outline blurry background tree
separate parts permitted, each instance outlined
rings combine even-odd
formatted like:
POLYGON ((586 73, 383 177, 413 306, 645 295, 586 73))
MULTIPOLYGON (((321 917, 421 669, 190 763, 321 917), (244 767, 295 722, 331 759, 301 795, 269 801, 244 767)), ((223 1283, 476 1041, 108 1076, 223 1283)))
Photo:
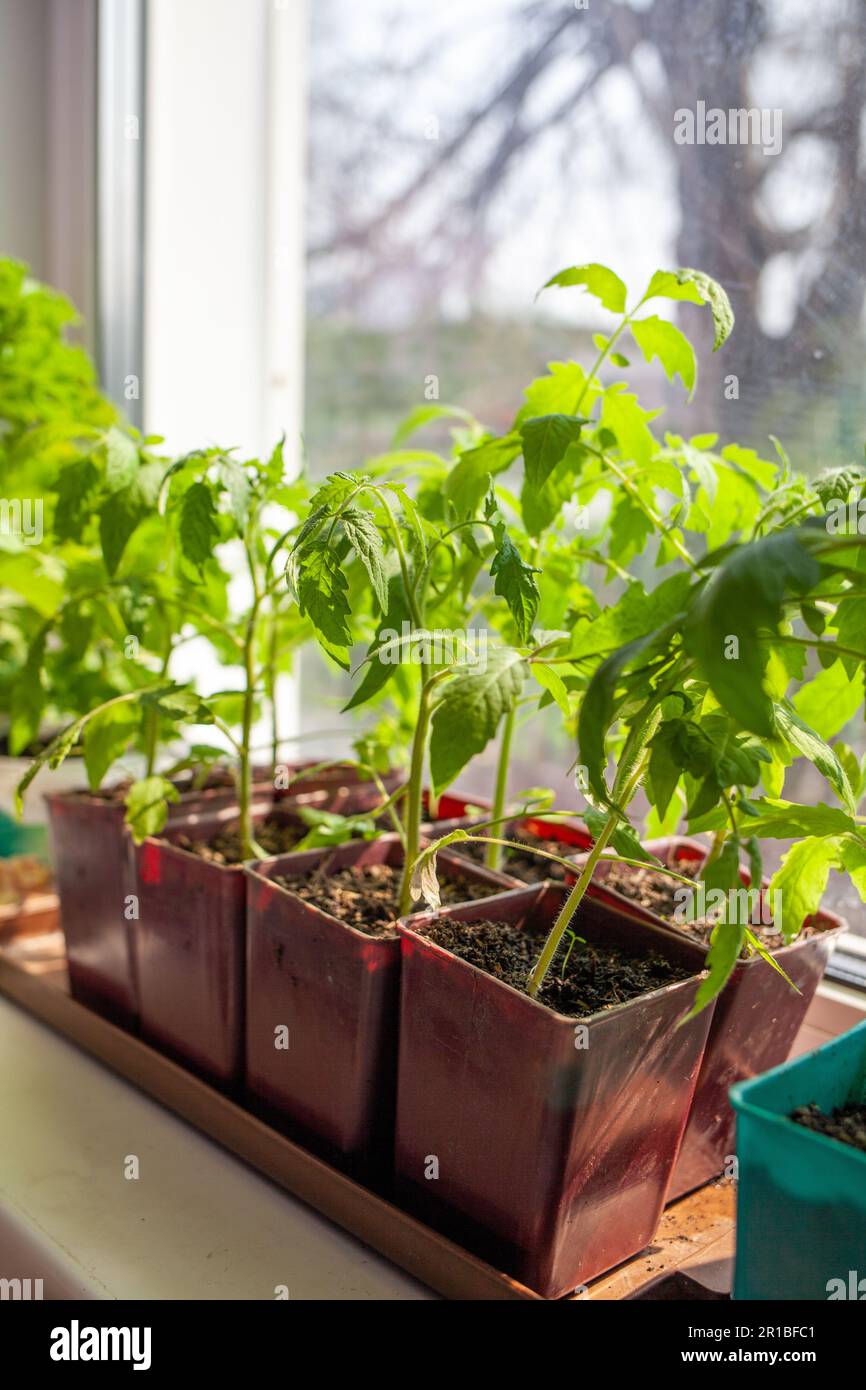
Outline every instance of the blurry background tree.
POLYGON ((761 448, 770 432, 783 436, 800 465, 817 467, 862 452, 866 238, 866 3, 849 0, 587 0, 452 0, 429 6, 410 0, 318 0, 313 9, 310 142, 308 440, 317 471, 351 462, 359 446, 381 448, 396 415, 422 396, 426 377, 437 375, 441 398, 457 397, 492 425, 506 424, 520 387, 551 357, 578 354, 573 303, 532 308, 533 293, 554 267, 595 258, 611 263, 636 284, 656 262, 703 267, 727 286, 740 322, 723 357, 713 358, 703 324, 698 325, 702 373, 697 403, 688 410, 672 391, 665 426, 712 430, 761 448), (752 145, 676 144, 675 112, 701 100, 709 108, 782 110, 782 150, 773 156, 752 145), (724 376, 738 377, 739 397, 725 399, 724 376))

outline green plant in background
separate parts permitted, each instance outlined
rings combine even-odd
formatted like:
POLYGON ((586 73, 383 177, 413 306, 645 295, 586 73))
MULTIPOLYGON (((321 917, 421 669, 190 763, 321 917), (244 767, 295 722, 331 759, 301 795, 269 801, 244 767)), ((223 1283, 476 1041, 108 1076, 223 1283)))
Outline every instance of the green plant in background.
MULTIPOLYGON (((136 841, 163 828, 169 804, 179 796, 172 779, 190 764, 206 766, 226 757, 222 747, 198 744, 160 774, 156 769, 158 749, 187 725, 216 724, 235 756, 241 842, 245 858, 258 854, 251 824, 253 722, 308 631, 286 596, 280 560, 307 497, 304 479, 286 483, 281 443, 267 461, 241 461, 217 448, 196 452, 172 462, 138 451, 119 492, 83 494, 75 504, 84 542, 90 526, 100 526, 103 565, 97 581, 88 588, 89 572, 75 573, 72 591, 54 618, 61 637, 66 609, 115 621, 109 637, 120 649, 131 640, 139 658, 131 663, 136 684, 91 704, 29 768, 23 788, 46 762, 56 767, 81 737, 90 786, 99 787, 109 767, 132 746, 144 754, 144 776, 129 787, 126 817, 136 841), (224 665, 241 667, 241 689, 208 692, 205 698, 171 680, 172 658, 182 643, 205 636, 224 665), (248 591, 245 605, 230 604, 231 548, 239 553, 248 591), (106 508, 115 519, 129 518, 129 528, 105 527, 106 508), (124 500, 131 490, 134 506, 124 500)), ((69 528, 69 492, 58 515, 69 528)))

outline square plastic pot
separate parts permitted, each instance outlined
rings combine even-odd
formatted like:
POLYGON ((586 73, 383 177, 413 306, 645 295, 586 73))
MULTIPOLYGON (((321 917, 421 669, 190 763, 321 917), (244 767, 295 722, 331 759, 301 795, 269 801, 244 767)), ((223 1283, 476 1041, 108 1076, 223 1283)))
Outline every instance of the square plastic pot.
MULTIPOLYGON (((816 928, 814 934, 774 951, 774 958, 797 987, 798 993, 760 956, 738 961, 717 1003, 688 1122, 667 1200, 672 1201, 725 1172, 734 1155, 735 1118, 727 1095, 732 1084, 759 1075, 785 1061, 804 1021, 838 935, 848 926, 841 918, 823 910, 807 923, 816 928)), ((670 867, 702 865, 707 850, 699 841, 681 837, 648 842, 647 848, 670 867)), ((680 936, 677 927, 604 886, 605 865, 598 866, 591 891, 622 910, 680 936)), ((749 885, 749 875, 743 870, 743 884, 749 885)))
MULTIPOLYGON (((147 838, 136 852, 136 875, 140 918, 132 924, 142 1037, 155 1046, 224 1090, 240 1087, 243 1075, 243 1034, 246 937, 246 884, 242 865, 216 865, 176 845, 179 835, 192 833, 204 840, 238 814, 234 806, 210 816, 193 816, 172 822, 160 838, 147 838)), ((255 819, 262 819, 271 806, 257 810, 255 819)))
POLYGON ((738 1300, 792 1300, 864 1299, 866 1289, 866 1153, 797 1124, 788 1117, 796 1107, 815 1101, 826 1113, 848 1102, 866 1103, 866 1022, 819 1048, 732 1089, 730 1098, 736 1114, 739 1175, 737 1195, 737 1238, 733 1297, 738 1300))
MULTIPOLYGON (((401 1004, 395 1171, 399 1196, 421 1217, 549 1299, 562 1296, 642 1249, 653 1238, 681 1139, 711 1017, 711 1009, 679 1027, 695 996, 703 953, 653 926, 627 921, 594 900, 583 899, 575 925, 588 942, 620 944, 637 953, 654 950, 695 970, 694 975, 583 1020, 562 1016, 434 944, 422 934, 431 917, 401 921, 401 1004)), ((467 921, 491 918, 547 930, 566 897, 562 887, 546 883, 513 890, 495 901, 443 909, 441 916, 467 921)))
MULTIPOLYGON (((274 881, 278 877, 302 878, 324 863, 335 871, 352 865, 403 864, 402 846, 394 834, 371 842, 354 842, 332 850, 313 850, 247 865, 248 927, 246 1089, 261 1116, 338 1165, 366 1178, 383 1178, 391 1169, 395 1103, 400 947, 398 933, 374 937, 353 928, 274 881)), ((510 885, 505 880, 443 850, 439 868, 488 885, 492 896, 510 885)))
POLYGON ((130 895, 135 892, 133 844, 124 827, 124 808, 122 803, 79 793, 60 793, 47 796, 55 876, 59 895, 61 922, 65 938, 71 993, 76 1000, 130 1031, 138 1027, 138 1010, 131 923, 126 916, 130 895))

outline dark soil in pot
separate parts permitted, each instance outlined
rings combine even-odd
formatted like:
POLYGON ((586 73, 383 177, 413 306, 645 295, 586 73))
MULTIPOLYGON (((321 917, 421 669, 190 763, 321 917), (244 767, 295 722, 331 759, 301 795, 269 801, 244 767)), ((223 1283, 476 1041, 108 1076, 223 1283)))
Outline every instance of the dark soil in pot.
MULTIPOLYGON (((387 863, 349 866, 332 871, 326 858, 306 879, 276 877, 274 881, 293 892, 303 900, 333 915, 346 925, 372 936, 380 936, 392 930, 399 914, 399 895, 402 873, 400 868, 387 863)), ((443 872, 440 876, 440 893, 444 905, 490 897, 491 889, 489 882, 478 882, 468 875, 461 877, 443 872)))
MULTIPOLYGON (((248 915, 246 1070, 248 1096, 257 1114, 333 1163, 377 1183, 388 1178, 392 1162, 396 1075, 398 1002, 401 949, 396 923, 404 851, 397 835, 385 835, 374 841, 354 841, 332 849, 319 849, 247 865, 248 915), (287 1047, 274 1047, 279 1029, 286 1029, 287 1047)), ((439 875, 445 901, 472 904, 508 890, 510 881, 471 864, 446 850, 439 857, 439 875)))
POLYGON ((712 1010, 682 1023, 694 999, 703 954, 693 943, 585 898, 577 914, 572 955, 554 962, 551 994, 535 1001, 524 993, 528 968, 566 899, 560 884, 518 887, 490 902, 470 903, 402 921, 401 1015, 395 1169, 398 1195, 411 1212, 547 1298, 558 1298, 650 1244, 661 1212, 700 1062, 712 1010), (596 985, 601 969, 615 988, 586 991, 591 956, 595 952, 596 985), (556 978, 582 986, 570 999, 556 978), (655 955, 665 960, 664 984, 656 973, 655 955), (625 978, 633 993, 623 999, 625 978))
MULTIPOLYGON (((559 968, 551 969, 537 997, 541 1003, 566 1016, 581 1019, 690 976, 694 967, 670 960, 657 953, 637 955, 615 946, 577 941, 560 953, 559 968)), ((468 922, 444 920, 425 928, 424 936, 515 989, 524 990, 528 974, 540 951, 544 936, 503 921, 487 920, 468 922)))
MULTIPOLYGON (((677 892, 683 885, 649 868, 637 869, 613 862, 604 880, 605 885, 692 937, 701 944, 708 946, 718 916, 711 914, 686 922, 678 913, 677 892)), ((775 951, 785 944, 782 934, 774 929, 772 922, 750 921, 750 928, 767 949, 775 951)), ((684 863, 677 865, 677 871, 690 877, 698 875, 698 865, 684 863)), ((813 935, 816 929, 809 923, 803 927, 796 940, 801 940, 813 935)))
MULTIPOLYGON (((243 859, 238 822, 231 822, 206 838, 197 837, 192 830, 175 837, 174 842, 178 847, 208 862, 223 865, 240 865, 243 859)), ((287 819, 284 815, 274 813, 255 826, 254 832, 258 845, 269 855, 274 856, 292 852, 308 833, 310 828, 300 820, 287 819)))
POLYGON ((812 1102, 793 1111, 790 1118, 806 1128, 866 1152, 866 1104, 851 1102, 835 1109, 829 1114, 824 1113, 816 1103, 812 1102))
MULTIPOLYGON (((758 955, 741 956, 717 1003, 684 1137, 668 1194, 670 1202, 727 1171, 736 1151, 734 1115, 728 1100, 729 1087, 781 1064, 787 1057, 804 1020, 836 937, 845 924, 830 913, 820 912, 804 924, 796 940, 786 946, 771 924, 752 923, 751 928, 771 951, 795 987, 758 955)), ((675 917, 677 883, 647 867, 638 869, 602 860, 594 876, 589 894, 626 912, 633 911, 642 921, 655 921, 680 940, 688 940, 705 950, 713 925, 712 918, 688 924, 675 917)), ((670 837, 646 842, 646 850, 686 877, 699 877, 707 846, 685 837, 670 837)))

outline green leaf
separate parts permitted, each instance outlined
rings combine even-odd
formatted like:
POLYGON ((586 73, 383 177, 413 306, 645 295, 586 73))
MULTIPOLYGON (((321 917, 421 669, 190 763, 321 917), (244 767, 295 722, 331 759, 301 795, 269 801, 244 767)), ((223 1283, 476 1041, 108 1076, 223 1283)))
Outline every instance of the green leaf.
MULTIPOLYGON (((660 861, 645 849, 629 822, 621 819, 609 840, 609 848, 620 856, 653 865, 658 865, 660 861)), ((608 820, 608 813, 592 809, 588 809, 583 812, 583 818, 587 828, 594 839, 598 839, 608 820)))
POLYGON ((85 727, 83 737, 84 759, 90 787, 95 790, 99 787, 112 764, 126 751, 139 726, 138 717, 130 705, 117 705, 108 708, 88 721, 85 727))
POLYGON ((841 837, 838 843, 839 857, 843 866, 848 873, 861 899, 866 903, 866 844, 859 834, 849 834, 841 837))
POLYGON ((706 961, 708 975, 699 985, 693 1006, 683 1021, 695 1016, 718 996, 730 977, 740 955, 746 935, 747 925, 721 922, 714 928, 706 961))
POLYGON ((782 531, 739 547, 724 559, 694 603, 683 628, 686 647, 698 662, 720 704, 745 728, 764 737, 772 736, 775 728, 772 702, 764 687, 768 648, 760 640, 762 629, 777 633, 787 592, 791 589, 802 595, 820 579, 820 566, 802 541, 799 533, 782 531))
POLYGON ((533 662, 530 667, 532 675, 543 689, 550 694, 566 718, 570 717, 571 713, 567 688, 559 675, 553 667, 547 666, 540 662, 533 662))
POLYGON ((527 482, 536 490, 543 486, 554 469, 562 459, 570 446, 579 439, 585 421, 582 417, 555 414, 526 420, 521 427, 520 433, 523 444, 523 451, 527 482))
POLYGON ((694 350, 688 338, 673 324, 654 315, 640 320, 633 320, 629 327, 648 364, 656 356, 672 382, 675 375, 679 375, 690 396, 694 393, 697 366, 694 350))
POLYGON ((151 462, 140 467, 129 485, 121 490, 115 492, 107 499, 100 512, 100 539, 104 560, 109 573, 112 577, 117 571, 128 541, 145 518, 155 510, 163 473, 162 464, 151 462))
POLYGON ((780 929, 786 942, 794 940, 799 934, 806 920, 817 911, 826 888, 830 868, 838 854, 838 842, 834 839, 809 836, 795 844, 783 857, 781 866, 773 876, 769 885, 770 901, 773 906, 775 926, 780 929), (782 918, 779 923, 779 904, 782 918))
POLYGON ((650 745, 650 759, 648 769, 649 782, 652 792, 652 802, 660 817, 664 818, 682 772, 680 758, 675 753, 679 731, 678 727, 679 721, 666 721, 661 724, 650 745))
POLYGON ((161 776, 151 776, 132 783, 125 800, 126 812, 125 820, 135 844, 141 844, 147 836, 157 835, 164 829, 168 815, 168 803, 179 801, 179 792, 173 784, 161 776))
POLYGON ((623 281, 610 268, 598 263, 589 263, 568 268, 553 276, 542 288, 557 287, 582 287, 601 302, 604 308, 618 314, 625 312, 627 290, 623 281))
POLYGON ((614 717, 616 706, 616 692, 623 674, 630 663, 647 650, 657 635, 652 633, 627 643, 603 662, 594 673, 581 704, 578 725, 578 740, 581 763, 586 767, 590 787, 601 801, 607 805, 609 798, 604 776, 606 765, 606 735, 614 717))
POLYGON ((645 592, 643 585, 638 581, 631 582, 617 603, 605 609, 597 619, 577 629, 575 644, 568 650, 568 655, 574 658, 606 653, 662 626, 684 612, 691 583, 689 576, 682 572, 670 576, 649 593, 645 592))
MULTIPOLYGON (((852 597, 839 601, 834 620, 839 644, 863 651, 866 644, 866 597, 852 597)), ((851 678, 863 663, 855 656, 843 655, 839 658, 851 678)))
POLYGON ((218 472, 220 479, 228 494, 230 511, 239 533, 243 535, 248 518, 252 492, 250 479, 242 465, 234 459, 224 458, 219 465, 218 472))
POLYGON ((307 546, 295 560, 296 573, 295 586, 301 615, 309 616, 321 645, 344 669, 349 670, 349 650, 351 636, 347 622, 350 615, 350 608, 347 597, 348 582, 341 568, 338 556, 326 540, 319 538, 307 546))
POLYGON ((766 798, 753 803, 758 815, 748 820, 750 832, 760 838, 792 839, 796 836, 824 836, 837 835, 855 829, 855 823, 850 815, 838 808, 820 804, 810 806, 793 803, 777 798, 766 798))
POLYGON ((497 438, 490 438, 474 448, 463 451, 446 478, 444 491, 461 519, 475 514, 478 507, 489 491, 490 477, 506 468, 521 453, 522 442, 519 434, 514 433, 497 438))
POLYGON ((500 545, 490 566, 490 576, 495 580, 494 593, 505 598, 516 624, 520 643, 526 643, 532 630, 539 604, 539 593, 534 575, 542 571, 525 562, 507 533, 503 530, 500 545))
POLYGON ((369 577, 374 594, 382 612, 386 610, 388 601, 386 577, 384 567, 384 552, 382 539, 374 520, 370 513, 355 507, 351 507, 342 512, 340 517, 346 537, 361 561, 369 577))
POLYGON ((794 708, 786 704, 776 704, 774 708, 778 730, 781 736, 816 767, 828 781, 852 815, 857 812, 852 790, 846 773, 838 757, 820 735, 803 720, 794 708))
POLYGON ((102 442, 102 449, 105 462, 105 481, 108 491, 114 493, 126 488, 134 479, 139 467, 139 456, 137 448, 133 441, 117 427, 111 427, 106 433, 102 442))
POLYGON ((216 519, 217 515, 210 487, 206 482, 197 481, 183 494, 179 527, 179 535, 184 556, 200 570, 211 557, 220 534, 216 519))
POLYGON ((688 268, 681 268, 674 272, 656 271, 652 278, 645 299, 660 297, 706 304, 710 307, 714 324, 714 351, 718 350, 727 339, 734 326, 734 315, 727 293, 720 284, 704 272, 688 268))
POLYGON ((640 406, 636 395, 626 392, 622 383, 616 383, 605 391, 602 403, 601 424, 615 436, 624 461, 632 461, 643 467, 648 467, 657 447, 656 442, 648 425, 655 412, 647 412, 640 406))
POLYGON ((141 698, 142 703, 155 710, 164 717, 173 721, 200 724, 213 723, 213 715, 208 706, 197 693, 189 687, 172 685, 166 685, 142 693, 141 698))
POLYGON ((58 540, 80 540, 90 517, 90 505, 99 480, 99 474, 91 459, 85 458, 63 467, 58 479, 54 523, 54 531, 58 540))
POLYGON ((798 690, 793 697, 793 705, 801 719, 823 739, 829 739, 837 735, 857 713, 864 701, 864 686, 862 669, 849 676, 842 658, 833 663, 798 690))
POLYGON ((419 406, 411 411, 398 426, 393 437, 392 446, 397 449, 412 435, 428 423, 444 419, 454 419, 470 425, 474 423, 472 415, 467 411, 459 407, 440 404, 429 404, 419 406))
POLYGON ((430 747, 430 768, 435 793, 439 794, 450 784, 475 755, 481 752, 496 733, 502 718, 513 707, 523 688, 526 662, 519 652, 510 648, 492 647, 488 650, 485 669, 462 668, 448 684, 433 714, 430 747))
POLYGON ((399 668, 401 655, 392 647, 385 651, 381 650, 386 643, 402 636, 403 622, 409 622, 410 616, 401 575, 396 573, 389 581, 387 610, 368 648, 365 675, 349 701, 343 708, 344 712, 361 706, 374 696, 390 679, 399 668))
POLYGON ((720 890, 727 893, 731 889, 738 889, 741 885, 739 851, 739 839, 732 837, 726 840, 719 854, 701 873, 701 879, 707 891, 720 890))

